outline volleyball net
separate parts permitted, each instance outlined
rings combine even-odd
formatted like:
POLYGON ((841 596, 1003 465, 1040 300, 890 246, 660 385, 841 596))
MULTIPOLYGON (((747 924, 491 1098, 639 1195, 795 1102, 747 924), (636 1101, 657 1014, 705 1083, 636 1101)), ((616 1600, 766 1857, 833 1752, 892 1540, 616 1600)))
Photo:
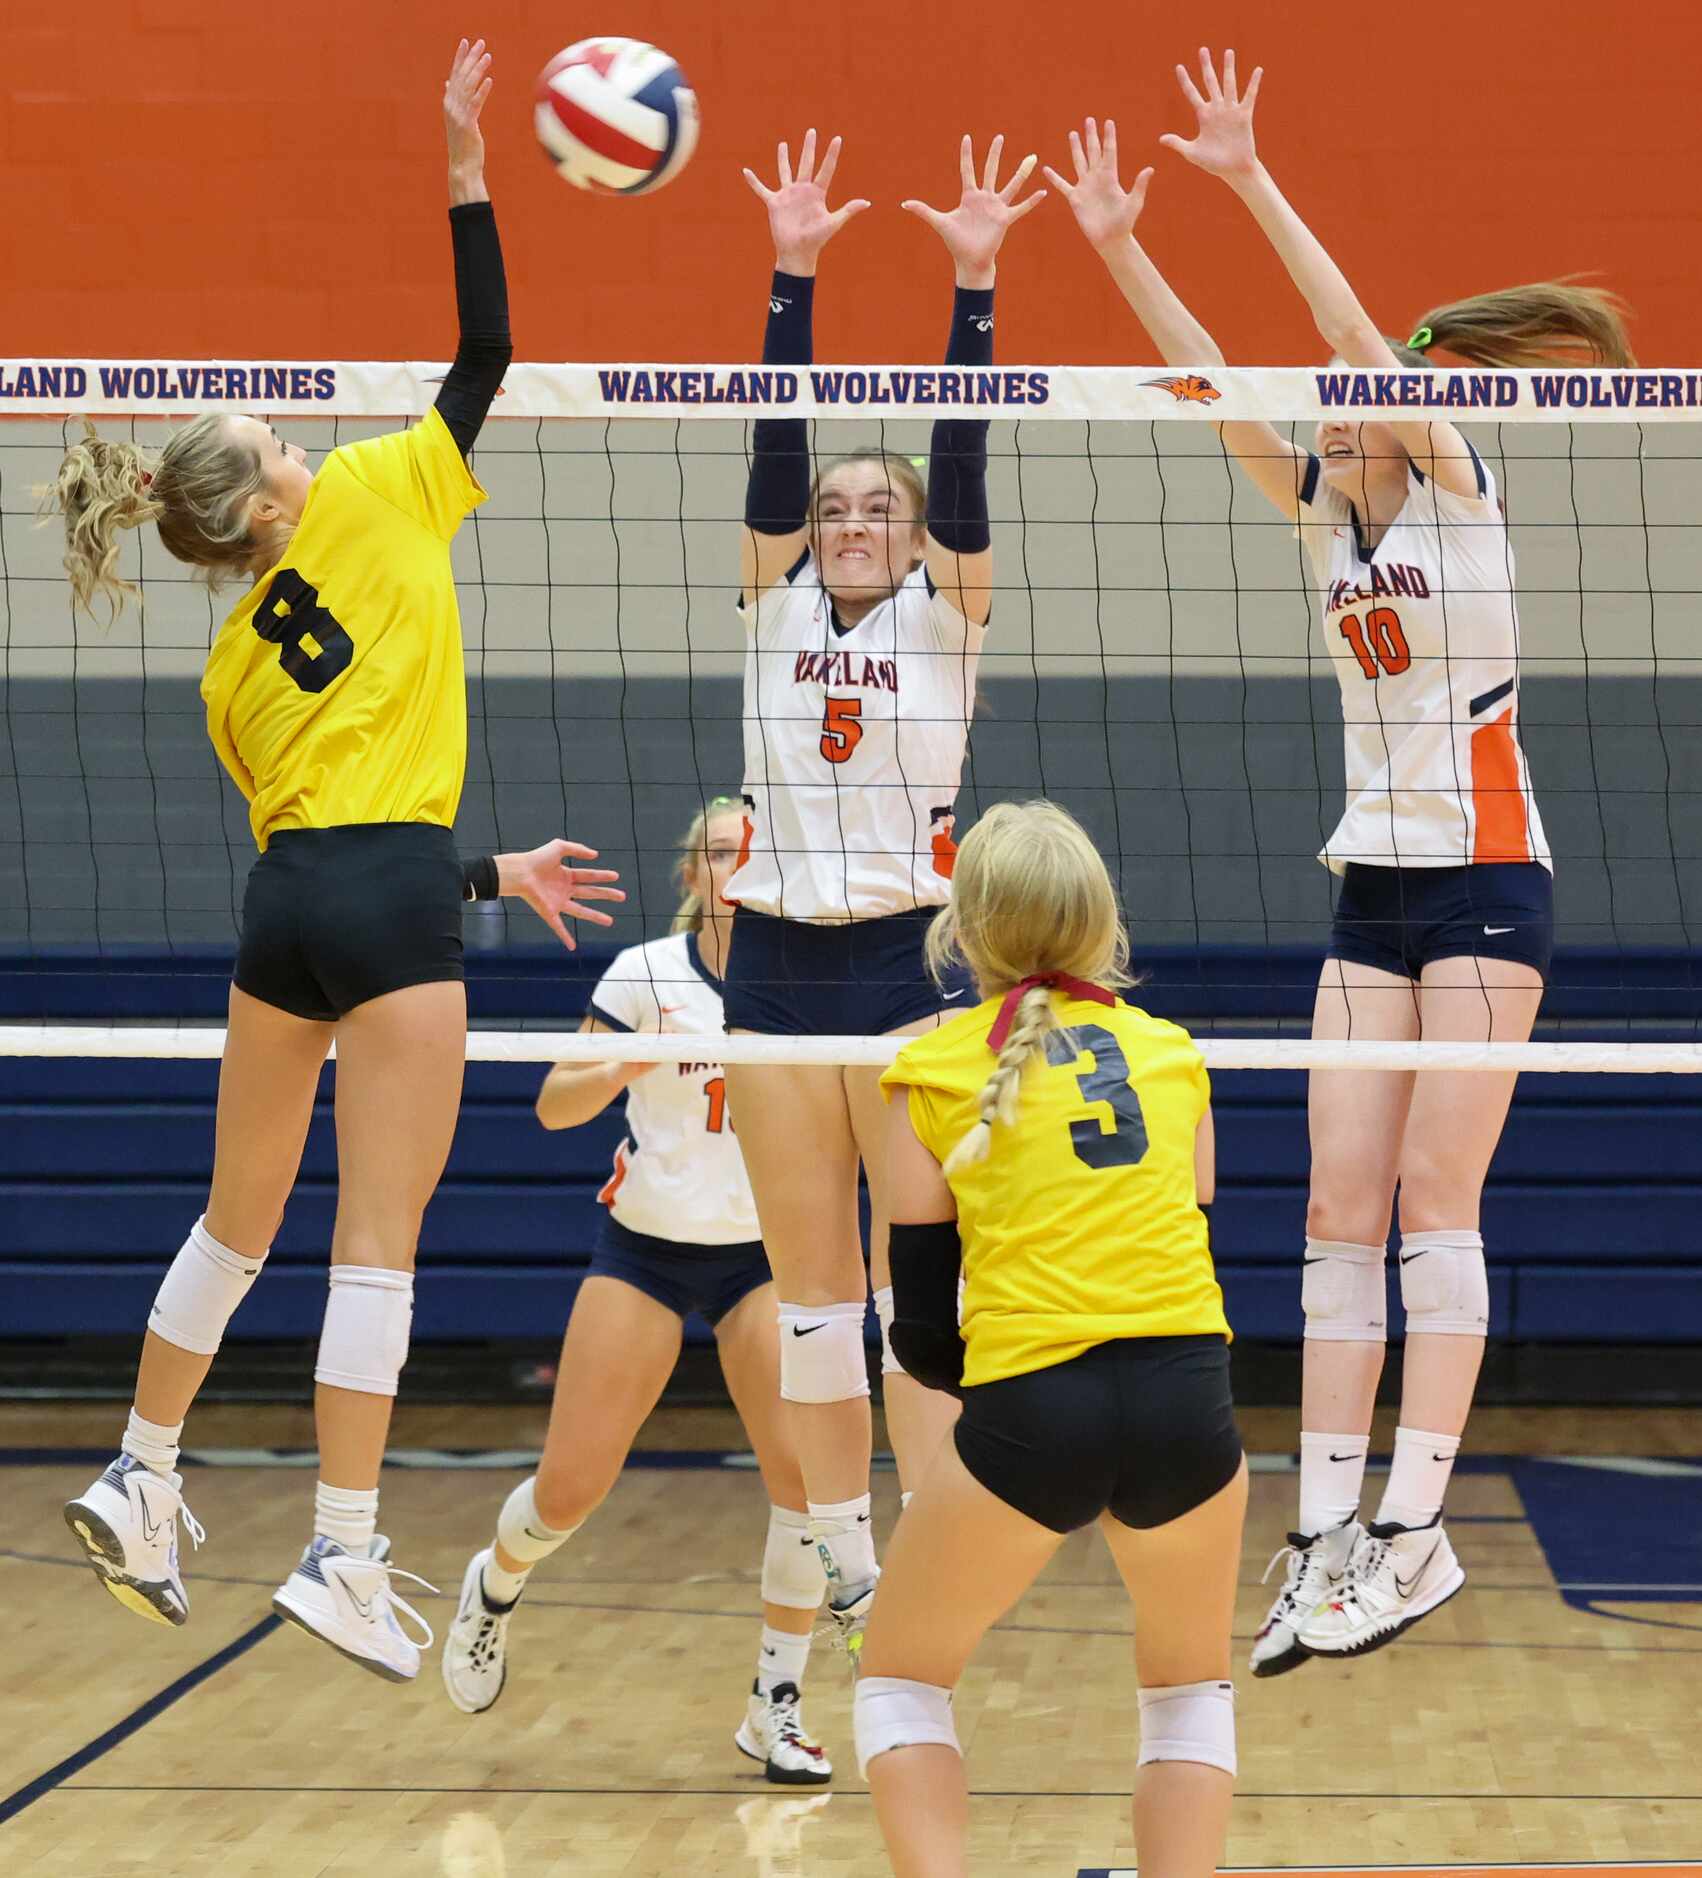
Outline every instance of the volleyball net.
MULTIPOLYGON (((580 929, 593 958, 667 930, 678 839, 702 803, 740 788, 744 632, 734 610, 751 418, 805 417, 817 460, 870 446, 924 459, 936 415, 987 417, 996 589, 957 817, 960 835, 992 801, 1046 794, 1079 816, 1111 865, 1156 1002, 1202 1033, 1216 1066, 1301 1067, 1322 1061, 1601 1070, 1702 1068, 1702 526, 1702 372, 1684 371, 1373 373, 1337 370, 616 365, 515 365, 474 458, 488 493, 454 543, 469 678, 470 754, 457 837, 463 853, 532 847, 558 833, 597 847, 629 893, 613 929, 580 929), (1315 859, 1342 808, 1342 706, 1302 544, 1226 457, 1212 423, 1258 416, 1305 444, 1317 420, 1426 416, 1458 421, 1494 472, 1507 509, 1521 627, 1521 734, 1553 854, 1562 956, 1532 1044, 1313 1044, 1306 1019, 1337 882, 1315 859)), ((189 1016, 227 976, 252 845, 244 805, 213 757, 196 683, 225 610, 145 530, 125 539, 122 566, 145 596, 111 628, 72 613, 57 526, 33 526, 34 496, 88 412, 105 432, 160 444, 171 420, 211 407, 262 415, 313 458, 429 409, 443 365, 0 360, 0 959, 6 983, 0 1053, 216 1055, 218 1030, 189 1016)), ((470 1057, 530 1061, 596 1056, 885 1062, 892 1040, 566 1037, 564 954, 522 906, 470 909, 468 955, 527 993, 470 1038, 470 1057)))

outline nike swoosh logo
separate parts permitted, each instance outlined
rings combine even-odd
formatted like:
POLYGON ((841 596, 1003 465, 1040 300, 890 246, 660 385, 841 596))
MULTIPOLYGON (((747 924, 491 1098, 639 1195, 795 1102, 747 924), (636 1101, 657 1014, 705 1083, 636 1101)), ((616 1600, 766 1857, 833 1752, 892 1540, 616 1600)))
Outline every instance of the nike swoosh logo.
POLYGON ((373 1616, 373 1596, 362 1600, 344 1580, 343 1588, 350 1602, 364 1621, 371 1621, 373 1616))
POLYGON ((1361 1458, 1354 1454, 1338 1454, 1331 1452, 1327 1458, 1332 1462, 1345 1462, 1361 1458))
POLYGON ((155 1542, 161 1530, 161 1524, 151 1515, 145 1492, 139 1490, 137 1496, 144 1539, 148 1544, 155 1542))
POLYGON ((1431 1248, 1423 1248, 1410 1254, 1400 1253, 1400 1263, 1404 1266, 1427 1254, 1431 1248))
POLYGON ((802 1337, 812 1334, 828 1326, 824 1323, 806 1327, 792 1326, 792 1333, 794 1337, 802 1337))
POLYGON ((1436 1462, 1445 1462, 1453 1460, 1454 1456, 1433 1453, 1432 1459, 1436 1462))
POLYGON ((526 1536, 538 1543, 548 1543, 552 1535, 547 1533, 538 1533, 528 1526, 523 1528, 526 1536))
POLYGON ((949 993, 940 993, 942 1001, 953 1001, 966 995, 964 989, 949 993))
POLYGON ((1311 1266, 1319 1263, 1326 1262, 1324 1258, 1320 1257, 1316 1258, 1303 1258, 1303 1266, 1311 1266))
POLYGON ((1423 1563, 1409 1581, 1403 1583, 1397 1570, 1395 1577, 1397 1592, 1403 1599, 1411 1596, 1439 1547, 1440 1541, 1437 1541, 1423 1563))
POLYGON ((1513 932, 1516 927, 1510 926, 1495 928, 1486 925, 1483 930, 1486 936, 1497 936, 1513 932))

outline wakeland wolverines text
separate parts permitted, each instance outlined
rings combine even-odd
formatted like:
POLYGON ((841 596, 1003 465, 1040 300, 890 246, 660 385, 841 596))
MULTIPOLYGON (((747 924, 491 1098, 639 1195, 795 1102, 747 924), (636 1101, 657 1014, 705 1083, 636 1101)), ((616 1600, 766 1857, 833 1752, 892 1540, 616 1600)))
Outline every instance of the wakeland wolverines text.
MULTIPOLYGON (((1337 372, 1316 373, 1317 394, 1323 407, 1353 410, 1417 409, 1440 410, 1508 409, 1523 403, 1521 377, 1509 373, 1337 372)), ((1702 374, 1687 372, 1604 371, 1600 372, 1532 372, 1529 376, 1531 399, 1537 409, 1635 410, 1702 407, 1702 374)))
MULTIPOLYGON (((337 394, 336 366, 196 365, 105 363, 95 366, 101 398, 116 401, 145 400, 176 406, 207 401, 269 404, 331 401, 337 394)), ((86 399, 90 390, 90 369, 77 363, 0 363, 0 399, 45 401, 86 399)))
MULTIPOLYGON (((1049 401, 1049 372, 1037 370, 992 371, 932 368, 878 370, 825 368, 808 370, 809 389, 818 404, 860 407, 951 404, 980 407, 1044 405, 1049 401)), ((799 400, 800 374, 785 369, 598 368, 598 377, 604 402, 623 404, 786 406, 799 400)))

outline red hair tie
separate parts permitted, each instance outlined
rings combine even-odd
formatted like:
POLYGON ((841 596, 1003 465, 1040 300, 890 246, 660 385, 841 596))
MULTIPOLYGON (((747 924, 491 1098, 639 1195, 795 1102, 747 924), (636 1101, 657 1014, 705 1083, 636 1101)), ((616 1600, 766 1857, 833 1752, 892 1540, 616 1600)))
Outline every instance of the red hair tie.
POLYGON ((145 470, 141 471, 141 483, 144 488, 150 487, 153 479, 153 472, 145 470))
POLYGON ((1116 994, 1107 988, 1087 982, 1066 973, 1055 972, 1025 977, 1007 993, 987 1039, 989 1048, 996 1054, 1002 1050, 1014 1021, 1020 1000, 1028 990, 1036 988, 1057 989, 1075 997, 1109 1006, 1117 1002, 1116 994))

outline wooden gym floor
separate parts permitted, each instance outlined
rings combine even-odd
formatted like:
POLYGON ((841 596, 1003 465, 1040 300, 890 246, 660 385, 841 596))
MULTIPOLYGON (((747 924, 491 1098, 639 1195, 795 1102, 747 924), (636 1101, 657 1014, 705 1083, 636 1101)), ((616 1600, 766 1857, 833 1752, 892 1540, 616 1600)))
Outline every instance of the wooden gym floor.
MULTIPOLYGON (((838 1658, 817 1647, 805 1707, 838 1768, 830 1796, 773 1789, 731 1746, 755 1655, 763 1496, 754 1472, 711 1456, 739 1444, 728 1414, 663 1409, 608 1504, 534 1584, 511 1633, 510 1682, 496 1709, 469 1719, 447 1705, 432 1654, 417 1685, 400 1689, 363 1674, 270 1617, 268 1600, 302 1545, 312 1480, 305 1410, 209 1406, 193 1418, 188 1498, 209 1539, 187 1562, 194 1617, 181 1632, 141 1623, 104 1595, 71 1550, 58 1510, 110 1453, 120 1409, 49 1406, 0 1408, 0 1482, 14 1514, 0 1558, 7 1722, 0 1740, 0 1873, 207 1878, 527 1878, 587 1874, 837 1878, 886 1871, 850 1746, 848 1687, 838 1658)), ((1272 1683, 1238 1674, 1242 1775, 1227 1865, 1278 1869, 1593 1865, 1599 1878, 1643 1861, 1702 1875, 1702 1410, 1484 1411, 1449 1508, 1469 1587, 1405 1641, 1354 1666, 1314 1664, 1272 1683)), ((1125 1601, 1098 1541, 1079 1535, 973 1663, 957 1700, 974 1793, 974 1870, 988 1878, 1117 1872, 1133 1865, 1127 1818, 1136 1716, 1125 1601)), ((417 1601, 436 1628, 447 1624, 462 1568, 543 1433, 541 1409, 402 1408, 382 1508, 398 1561, 443 1589, 417 1601)), ((1290 1515, 1293 1410, 1245 1412, 1248 1447, 1268 1458, 1255 1478, 1237 1626, 1240 1656, 1270 1597, 1258 1578, 1290 1515)), ((891 1473, 875 1489, 883 1532, 897 1510, 891 1473)))

